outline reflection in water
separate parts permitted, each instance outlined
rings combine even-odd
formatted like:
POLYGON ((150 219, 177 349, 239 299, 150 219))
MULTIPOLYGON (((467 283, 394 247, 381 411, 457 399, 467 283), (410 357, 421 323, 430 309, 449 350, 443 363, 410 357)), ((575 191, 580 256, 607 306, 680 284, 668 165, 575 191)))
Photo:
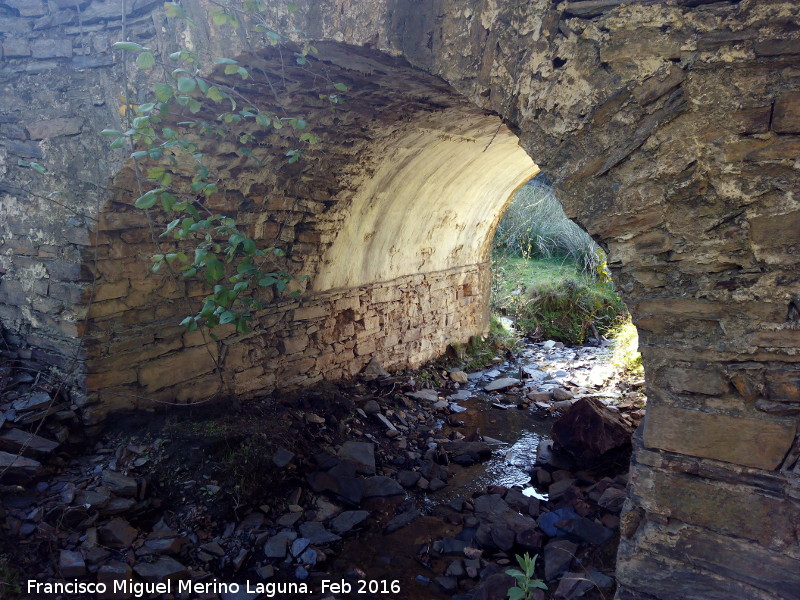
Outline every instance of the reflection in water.
MULTIPOLYGON (((495 449, 491 458, 483 463, 466 468, 456 465, 450 465, 455 474, 441 491, 425 494, 422 506, 424 512, 430 514, 437 508, 456 498, 469 499, 475 492, 485 490, 488 485, 522 486, 524 494, 542 499, 547 498, 529 485, 531 480, 529 473, 534 467, 539 441, 549 434, 552 418, 538 418, 533 411, 516 409, 517 397, 490 396, 482 391, 485 380, 467 385, 474 395, 468 399, 459 399, 459 404, 469 410, 452 415, 452 421, 463 421, 457 428, 444 423, 440 431, 445 436, 455 430, 465 435, 478 431, 481 435, 502 442, 493 445, 495 449), (491 405, 497 402, 511 406, 506 411, 491 405)), ((411 600, 432 600, 449 598, 431 580, 443 572, 453 557, 430 558, 425 550, 436 540, 457 535, 462 527, 449 524, 442 517, 424 516, 405 528, 386 536, 377 527, 346 541, 340 556, 340 568, 360 570, 367 578, 399 580, 403 591, 398 595, 379 595, 369 597, 411 600)), ((505 365, 501 369, 513 376, 518 368, 505 365)))

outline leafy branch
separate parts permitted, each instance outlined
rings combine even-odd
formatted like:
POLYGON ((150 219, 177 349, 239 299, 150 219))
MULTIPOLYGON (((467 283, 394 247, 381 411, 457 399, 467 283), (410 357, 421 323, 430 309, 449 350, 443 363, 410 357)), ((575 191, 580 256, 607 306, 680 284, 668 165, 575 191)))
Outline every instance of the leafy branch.
MULTIPOLYGON (((150 211, 158 211, 165 227, 155 240, 158 248, 152 257, 152 272, 166 270, 182 280, 199 279, 213 290, 204 299, 200 308, 180 321, 190 331, 233 323, 238 332, 248 332, 254 314, 265 307, 261 290, 272 287, 275 295, 284 293, 292 277, 280 266, 284 251, 277 247, 260 248, 232 216, 208 209, 208 198, 222 193, 220 176, 214 172, 203 142, 218 140, 233 142, 238 156, 262 168, 266 157, 259 155, 259 141, 266 130, 292 129, 300 145, 284 154, 289 165, 304 159, 306 152, 320 141, 303 115, 288 115, 280 100, 277 104, 280 111, 259 109, 247 96, 243 82, 252 79, 248 68, 232 58, 216 57, 210 77, 196 52, 182 47, 163 58, 150 48, 128 40, 115 43, 113 48, 136 56, 135 65, 144 72, 160 66, 165 74, 145 95, 145 103, 131 104, 125 98, 119 113, 127 119, 127 130, 105 129, 100 134, 112 138, 111 149, 129 148, 140 192, 133 205, 147 212, 149 223, 154 223, 150 211)), ((258 15, 267 10, 267 4, 259 0, 221 5, 211 14, 215 24, 239 27, 241 16, 258 15)), ((266 19, 256 18, 255 31, 265 34, 268 44, 280 47, 283 37, 268 27, 266 19)), ((294 54, 296 64, 306 69, 317 49, 307 41, 294 54)), ((319 94, 335 106, 343 101, 340 93, 349 88, 325 77, 335 93, 319 94)), ((167 2, 165 6, 167 17, 184 19, 193 27, 179 3, 167 2)), ((278 96, 271 81, 267 81, 277 100, 278 96)), ((290 12, 297 9, 292 3, 287 8, 290 12)))

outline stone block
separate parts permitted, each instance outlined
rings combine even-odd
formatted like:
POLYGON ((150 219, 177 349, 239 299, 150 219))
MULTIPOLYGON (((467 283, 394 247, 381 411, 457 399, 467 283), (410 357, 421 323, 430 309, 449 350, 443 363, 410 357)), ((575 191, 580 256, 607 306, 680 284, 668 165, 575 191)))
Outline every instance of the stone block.
POLYGON ((330 313, 329 307, 325 304, 317 304, 319 305, 306 306, 295 309, 293 317, 294 322, 295 321, 317 319, 328 316, 330 313))
POLYGON ((716 414, 667 406, 662 404, 651 404, 647 409, 644 431, 644 447, 661 449, 691 456, 713 459, 746 466, 770 470, 777 468, 792 445, 797 427, 793 421, 759 419, 716 414))
POLYGON ((766 380, 767 393, 770 400, 776 402, 800 402, 800 371, 796 370, 792 371, 784 370, 771 370, 766 372, 765 376, 766 380))
POLYGON ((3 56, 6 58, 15 58, 31 56, 32 51, 28 40, 21 38, 7 38, 2 42, 3 56))
POLYGON ((785 547, 796 544, 796 529, 786 525, 800 523, 800 506, 780 498, 765 495, 755 488, 743 485, 733 486, 718 483, 694 476, 656 471, 640 473, 634 486, 634 494, 639 494, 646 489, 643 500, 643 506, 648 513, 660 513, 690 524, 702 527, 715 533, 753 541, 767 547, 785 547))
POLYGON ((775 39, 773 40, 766 40, 755 44, 754 49, 757 56, 777 56, 795 54, 800 54, 800 39, 775 39))
POLYGON ((772 129, 777 132, 782 133, 800 133, 800 92, 785 92, 778 97, 775 102, 772 119, 772 129))
POLYGON ((61 58, 70 58, 73 54, 72 41, 69 39, 38 39, 31 42, 32 58, 42 59, 61 58))
POLYGON ((35 140, 39 140, 68 135, 75 135, 81 132, 83 124, 83 119, 76 117, 60 117, 46 120, 31 124, 27 126, 28 133, 31 139, 35 140))
POLYGON ((699 368, 675 368, 665 368, 661 373, 659 380, 661 384, 667 386, 678 393, 685 392, 712 396, 723 394, 729 391, 729 386, 722 372, 714 368, 703 369, 699 368))
POLYGON ((150 392, 198 377, 212 371, 216 367, 215 363, 218 353, 216 344, 191 348, 158 358, 139 367, 138 374, 138 381, 150 392))
POLYGON ((800 211, 794 211, 783 214, 775 215, 767 215, 755 217, 750 220, 750 237, 757 248, 782 248, 800 244, 800 211))
POLYGON ((278 343, 279 348, 282 354, 287 355, 302 352, 308 346, 309 340, 308 335, 303 334, 295 336, 281 339, 278 343))

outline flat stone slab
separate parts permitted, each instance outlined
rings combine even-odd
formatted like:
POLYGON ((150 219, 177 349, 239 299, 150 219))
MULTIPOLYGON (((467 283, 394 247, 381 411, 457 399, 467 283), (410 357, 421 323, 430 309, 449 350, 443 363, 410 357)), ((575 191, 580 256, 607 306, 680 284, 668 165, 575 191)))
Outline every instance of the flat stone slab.
POLYGON ((34 434, 17 429, 10 429, 0 433, 0 448, 15 453, 22 451, 25 456, 39 456, 46 455, 52 452, 59 446, 58 442, 53 441, 34 434))
POLYGON ((369 515, 369 512, 364 510, 360 510, 356 511, 348 511, 344 512, 334 519, 330 523, 332 529, 338 533, 344 533, 350 531, 352 528, 366 520, 369 515))
POLYGON ((341 537, 327 530, 320 522, 304 522, 300 527, 300 534, 309 540, 311 544, 322 544, 334 542, 340 540, 341 537))
POLYGON ((373 476, 364 481, 364 498, 375 497, 383 497, 404 494, 403 487, 395 480, 385 476, 373 476))
POLYGON ((410 392, 406 392, 406 396, 416 399, 434 402, 438 401, 438 393, 434 390, 419 390, 421 391, 410 392))
POLYGON ((348 441, 343 444, 338 452, 338 457, 343 460, 349 460, 355 464, 359 473, 370 475, 375 474, 375 449, 374 444, 368 442, 348 441))
POLYGON ((21 473, 32 474, 37 472, 41 467, 41 463, 33 459, 2 451, 0 451, 0 471, 5 471, 7 468, 9 473, 21 473))
POLYGON ((515 378, 507 377, 503 378, 497 379, 483 387, 486 392, 501 391, 511 388, 520 384, 520 380, 515 378))

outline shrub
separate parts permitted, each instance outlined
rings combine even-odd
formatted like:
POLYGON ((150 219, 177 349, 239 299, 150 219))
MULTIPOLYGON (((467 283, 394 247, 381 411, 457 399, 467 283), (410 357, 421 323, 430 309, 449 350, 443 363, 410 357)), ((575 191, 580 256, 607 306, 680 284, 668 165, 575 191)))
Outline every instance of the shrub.
POLYGON ((641 355, 638 349, 638 332, 631 319, 629 314, 623 319, 619 320, 611 329, 610 334, 614 341, 612 360, 613 364, 627 373, 636 376, 641 376, 644 372, 641 355))
POLYGON ((518 191, 499 223, 494 240, 495 253, 527 258, 563 258, 575 263, 584 273, 593 273, 605 260, 604 253, 588 234, 567 218, 561 205, 550 187, 536 180, 532 180, 518 191))

